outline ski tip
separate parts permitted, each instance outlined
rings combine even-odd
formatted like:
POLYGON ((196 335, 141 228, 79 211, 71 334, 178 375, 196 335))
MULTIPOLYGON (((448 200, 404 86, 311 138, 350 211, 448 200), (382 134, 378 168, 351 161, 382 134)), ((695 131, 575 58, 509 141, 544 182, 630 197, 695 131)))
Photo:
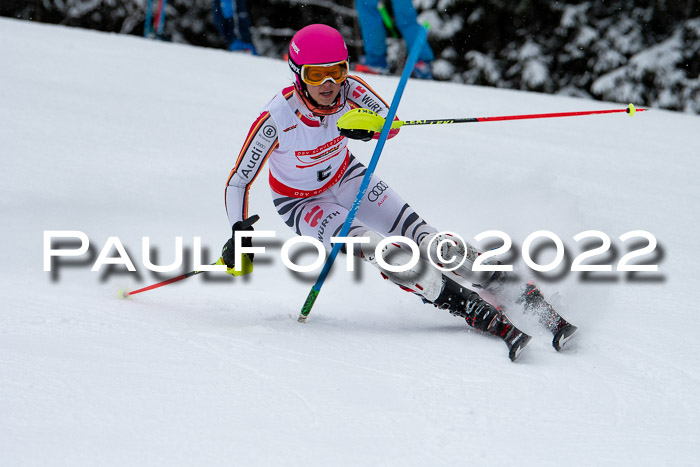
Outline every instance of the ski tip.
POLYGON ((512 362, 516 361, 522 352, 523 349, 525 348, 532 338, 532 337, 528 335, 523 333, 519 339, 511 345, 509 353, 509 357, 512 362))
POLYGON ((129 291, 128 291, 125 289, 121 289, 118 293, 119 298, 126 299, 130 298, 130 296, 129 291))
POLYGON ((567 324, 558 331, 555 335, 553 339, 552 344, 556 351, 559 352, 571 338, 577 330, 577 327, 570 324, 567 324))
POLYGON ((306 323, 307 317, 302 314, 300 314, 297 320, 300 323, 306 323))

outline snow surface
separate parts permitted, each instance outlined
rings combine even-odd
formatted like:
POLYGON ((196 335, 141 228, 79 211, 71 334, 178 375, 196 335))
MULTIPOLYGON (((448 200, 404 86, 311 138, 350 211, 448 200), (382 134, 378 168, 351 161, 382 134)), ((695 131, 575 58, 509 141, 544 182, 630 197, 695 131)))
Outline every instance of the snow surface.
MULTIPOLYGON (((316 273, 296 277, 282 265, 278 247, 293 235, 274 212, 264 174, 251 191, 251 211, 262 216, 256 228, 278 232, 250 276, 235 279, 206 274, 120 301, 118 289, 135 289, 170 277, 149 272, 141 261, 141 237, 149 236, 162 264, 172 263, 177 235, 190 250, 197 235, 214 258, 229 233, 223 202, 223 188, 242 142, 260 107, 288 81, 285 62, 136 38, 0 19, 0 207, 3 221, 0 317, 0 466, 101 465, 697 465, 700 448, 700 358, 698 302, 699 117, 655 110, 630 118, 622 114, 557 119, 406 128, 387 145, 377 170, 432 224, 470 239, 484 230, 499 229, 512 236, 516 252, 530 232, 547 229, 564 239, 568 261, 585 249, 571 239, 577 233, 595 228, 611 236, 614 250, 600 258, 613 266, 630 247, 617 237, 638 228, 655 234, 660 246, 639 261, 659 264, 659 273, 559 273, 538 278, 544 292, 581 331, 566 352, 554 352, 548 333, 515 309, 511 318, 535 337, 517 364, 510 363, 504 343, 468 329, 461 320, 427 306, 383 280, 366 264, 355 275, 336 265, 305 326, 295 320, 316 273), (43 271, 43 233, 47 230, 79 230, 90 236, 92 257, 68 258, 52 273, 43 271), (109 236, 120 238, 139 272, 130 274, 120 267, 89 271, 109 236)), ((499 115, 618 108, 622 105, 471 86, 410 80, 398 114, 407 119, 499 115)), ((368 77, 375 88, 390 100, 398 81, 392 77, 368 77)), ((354 153, 368 163, 374 145, 351 142, 354 153)))

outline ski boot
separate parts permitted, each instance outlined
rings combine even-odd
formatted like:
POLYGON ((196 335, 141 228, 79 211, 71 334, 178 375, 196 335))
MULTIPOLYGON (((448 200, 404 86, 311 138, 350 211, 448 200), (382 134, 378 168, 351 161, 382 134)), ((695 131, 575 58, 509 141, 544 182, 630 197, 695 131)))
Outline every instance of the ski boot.
POLYGON ((508 346, 510 359, 514 362, 531 339, 531 337, 518 329, 513 325, 505 314, 481 298, 477 293, 465 288, 448 278, 444 277, 444 284, 441 293, 433 302, 436 307, 449 310, 451 314, 464 318, 469 326, 501 338, 508 346))

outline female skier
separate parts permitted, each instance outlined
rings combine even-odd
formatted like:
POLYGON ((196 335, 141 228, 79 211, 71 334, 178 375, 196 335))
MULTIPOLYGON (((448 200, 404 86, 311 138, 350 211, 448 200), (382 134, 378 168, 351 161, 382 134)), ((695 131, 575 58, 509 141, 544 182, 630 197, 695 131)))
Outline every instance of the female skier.
MULTIPOLYGON (((338 119, 349 110, 360 107, 369 109, 385 117, 390 106, 359 77, 349 75, 347 47, 340 33, 332 27, 315 23, 298 31, 290 42, 288 63, 294 75, 294 84, 284 89, 265 105, 249 132, 228 180, 225 195, 227 212, 233 231, 252 230, 253 217, 248 219, 248 191, 265 163, 269 159, 269 182, 275 207, 286 224, 298 234, 318 239, 328 250, 332 249, 331 238, 339 233, 357 194, 367 168, 354 158, 347 145, 348 138, 368 141, 379 136, 368 130, 339 130, 336 126, 338 119)), ((470 326, 503 339, 508 346, 511 360, 515 360, 530 338, 511 323, 504 313, 481 298, 476 292, 458 284, 453 278, 462 277, 477 287, 485 287, 502 282, 495 277, 480 282, 470 269, 478 253, 471 245, 457 245, 441 234, 410 207, 396 192, 377 176, 373 174, 366 194, 349 231, 348 237, 368 237, 371 242, 353 245, 351 252, 378 267, 384 276, 405 290, 415 293, 425 301, 465 319, 470 326), (406 272, 393 272, 380 265, 375 258, 375 247, 386 236, 405 236, 419 246, 421 259, 443 257, 465 262, 450 278, 423 261, 406 272)), ((412 254, 406 245, 390 243, 383 250, 382 257, 389 265, 407 264, 412 254)), ((231 271, 235 265, 234 241, 232 237, 224 246, 221 258, 231 271)), ((555 348, 576 329, 555 338, 555 348)), ((242 263, 252 261, 252 255, 241 255, 242 263)), ((568 322, 561 320, 555 324, 562 329, 568 322)), ((389 136, 394 137, 399 131, 393 129, 389 136)))

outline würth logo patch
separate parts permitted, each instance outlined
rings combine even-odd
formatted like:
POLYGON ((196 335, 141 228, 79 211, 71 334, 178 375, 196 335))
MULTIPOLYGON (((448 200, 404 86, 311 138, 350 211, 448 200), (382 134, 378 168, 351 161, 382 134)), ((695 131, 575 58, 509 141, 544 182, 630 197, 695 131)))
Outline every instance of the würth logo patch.
POLYGON ((317 205, 312 208, 310 212, 308 212, 304 218, 305 222, 312 227, 316 227, 323 216, 323 210, 317 205))

